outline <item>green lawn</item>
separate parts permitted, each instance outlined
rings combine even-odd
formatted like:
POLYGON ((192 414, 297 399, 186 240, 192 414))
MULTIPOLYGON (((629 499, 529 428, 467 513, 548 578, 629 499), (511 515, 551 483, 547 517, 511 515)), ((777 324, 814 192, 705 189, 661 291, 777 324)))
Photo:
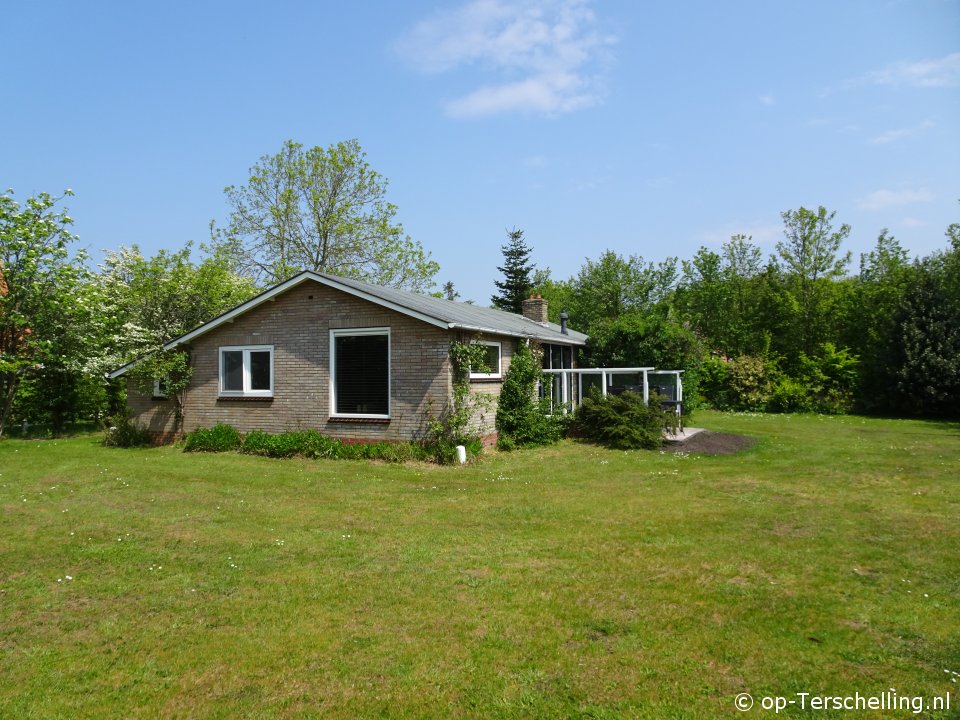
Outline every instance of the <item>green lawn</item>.
MULTIPOLYGON (((741 455, 718 457, 608 451, 568 442, 554 448, 496 455, 464 468, 185 454, 174 448, 127 450, 102 448, 93 436, 54 441, 4 440, 0 448, 0 718, 259 717, 532 717, 653 718, 774 717, 758 706, 764 695, 880 693, 951 698, 951 710, 934 717, 960 717, 960 662, 960 425, 848 417, 700 414, 696 425, 759 437, 758 446, 741 455), (759 704, 742 716, 733 709, 734 695, 749 691, 759 704)), ((913 717, 911 713, 833 711, 815 717, 913 717)), ((779 716, 811 716, 793 705, 779 716)))

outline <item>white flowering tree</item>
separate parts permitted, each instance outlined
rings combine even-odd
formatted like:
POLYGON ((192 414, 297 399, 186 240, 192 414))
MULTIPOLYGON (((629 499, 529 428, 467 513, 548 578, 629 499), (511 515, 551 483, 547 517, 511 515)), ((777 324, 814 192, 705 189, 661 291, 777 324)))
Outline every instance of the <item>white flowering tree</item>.
MULTIPOLYGON (((17 394, 25 382, 36 381, 37 385, 68 403, 70 393, 61 388, 57 390, 58 383, 67 383, 75 390, 74 378, 82 372, 83 361, 92 340, 86 320, 92 310, 83 300, 82 288, 88 276, 82 251, 71 257, 70 244, 77 238, 68 230, 73 222, 65 209, 57 209, 58 202, 73 192, 66 190, 61 198, 42 193, 28 199, 22 204, 14 199, 12 190, 0 196, 0 436, 4 432, 17 394)), ((61 420, 67 416, 55 407, 52 417, 61 420)))
POLYGON ((174 400, 177 418, 182 420, 183 396, 192 374, 188 350, 163 351, 163 346, 169 341, 245 301, 257 293, 257 289, 251 280, 234 274, 223 257, 214 255, 196 263, 191 260, 192 245, 188 243, 186 247, 174 252, 162 250, 152 257, 145 257, 136 245, 109 254, 100 268, 97 285, 101 294, 103 350, 101 361, 105 370, 116 368, 135 358, 141 359, 132 375, 143 392, 151 392, 155 382, 159 381, 170 398, 174 400))

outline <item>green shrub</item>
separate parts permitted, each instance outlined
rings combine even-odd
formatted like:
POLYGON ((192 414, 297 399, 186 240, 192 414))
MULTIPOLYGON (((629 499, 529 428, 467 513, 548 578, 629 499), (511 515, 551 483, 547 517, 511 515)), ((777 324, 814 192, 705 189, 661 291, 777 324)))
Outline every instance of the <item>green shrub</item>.
POLYGON ((242 453, 275 458, 304 457, 308 458, 349 459, 370 459, 391 462, 401 462, 425 458, 427 454, 418 444, 404 442, 346 443, 323 435, 316 430, 312 430, 273 434, 255 430, 246 435, 240 448, 242 453))
POLYGON ((811 412, 814 408, 809 394, 808 387, 804 382, 788 376, 783 376, 778 381, 770 397, 768 404, 768 409, 773 412, 782 412, 786 413, 797 412, 811 412))
POLYGON ((104 446, 129 448, 150 445, 152 440, 151 434, 145 425, 132 420, 124 416, 111 419, 105 430, 103 442, 104 446))
POLYGON ((731 408, 739 410, 762 410, 766 408, 773 390, 776 371, 775 366, 762 356, 742 355, 729 363, 729 388, 731 408))
POLYGON ((731 406, 730 393, 730 370, 728 362, 719 357, 711 356, 705 359, 700 369, 700 392, 703 399, 712 407, 716 409, 727 409, 731 406))
POLYGON ((227 424, 219 423, 210 429, 200 428, 185 435, 184 450, 190 452, 221 452, 238 449, 242 442, 240 434, 235 428, 227 424))
MULTIPOLYGON (((408 442, 347 443, 324 435, 314 429, 274 434, 261 431, 252 431, 242 437, 236 429, 229 425, 219 424, 212 428, 195 430, 185 437, 184 451, 196 451, 219 452, 233 450, 246 454, 274 458, 288 458, 295 457, 336 459, 379 460, 389 462, 404 462, 412 460, 429 460, 435 458, 436 451, 428 446, 408 442)), ((479 452, 480 444, 478 439, 475 444, 468 445, 468 451, 479 452)))
POLYGON ((662 409, 659 396, 652 396, 649 404, 644 403, 642 394, 629 392, 618 395, 611 394, 604 397, 595 392, 576 409, 572 429, 581 437, 614 449, 652 449, 662 446, 664 429, 676 418, 668 418, 668 413, 662 409))
POLYGON ((452 464, 457 461, 456 448, 460 444, 466 447, 469 457, 482 451, 482 443, 478 433, 471 426, 471 419, 477 412, 488 409, 493 401, 486 393, 472 393, 469 380, 471 368, 488 369, 485 346, 473 343, 455 341, 450 344, 449 352, 453 376, 453 401, 436 416, 431 410, 427 412, 425 436, 413 451, 419 459, 430 460, 442 464, 452 464))
POLYGON ((855 390, 860 383, 860 359, 847 348, 838 348, 831 343, 825 343, 820 346, 818 354, 812 358, 801 354, 800 361, 803 379, 812 398, 812 409, 820 412, 834 414, 849 412, 853 408, 855 390))
POLYGON ((499 435, 498 446, 506 438, 505 442, 516 447, 539 446, 555 443, 562 437, 564 428, 560 415, 550 416, 547 403, 536 399, 536 388, 543 375, 539 359, 527 344, 520 343, 512 359, 501 389, 495 423, 499 435))

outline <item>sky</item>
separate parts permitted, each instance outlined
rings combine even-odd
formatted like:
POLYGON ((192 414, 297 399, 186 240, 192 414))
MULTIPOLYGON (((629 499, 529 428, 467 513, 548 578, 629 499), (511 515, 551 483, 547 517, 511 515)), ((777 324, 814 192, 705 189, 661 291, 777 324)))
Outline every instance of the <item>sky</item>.
POLYGON ((49 2, 8 4, 0 30, 4 90, 0 98, 0 189, 13 188, 16 199, 71 188, 75 195, 66 199, 76 232, 96 262, 113 249, 137 243, 146 254, 209 240, 209 224, 229 217, 223 187, 246 182, 250 167, 291 138, 309 147, 357 138, 371 166, 390 180, 387 199, 398 206, 397 220, 439 263, 438 285, 451 280, 462 298, 488 304, 509 229, 522 229, 538 268, 550 268, 554 278, 568 278, 607 249, 657 262, 671 256, 688 259, 702 246, 717 250, 732 234, 745 233, 770 254, 782 235, 781 211, 823 205, 853 229, 845 247, 858 258, 886 227, 913 256, 946 248, 945 228, 960 217, 960 0, 694 1, 659 3, 624 0, 500 0, 373 2, 49 2))

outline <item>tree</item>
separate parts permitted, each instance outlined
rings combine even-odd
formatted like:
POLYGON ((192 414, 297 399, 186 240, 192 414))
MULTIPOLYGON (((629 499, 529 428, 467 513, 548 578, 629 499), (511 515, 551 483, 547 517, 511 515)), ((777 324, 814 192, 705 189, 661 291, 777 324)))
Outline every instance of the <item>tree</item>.
POLYGON ((903 295, 897 316, 898 334, 890 353, 891 369, 899 396, 898 403, 900 409, 912 414, 957 417, 960 413, 960 307, 957 297, 951 297, 950 284, 956 280, 948 270, 950 265, 957 265, 957 257, 951 257, 951 253, 938 253, 914 263, 909 291, 903 295))
POLYGON ((509 242, 501 248, 504 258, 504 265, 497 268, 503 275, 504 279, 495 281, 496 288, 500 291, 490 299, 493 307, 509 312, 522 314, 522 303, 529 295, 533 286, 531 274, 535 266, 529 262, 529 257, 532 251, 526 244, 523 238, 523 231, 515 228, 508 232, 509 242))
POLYGON ((884 229, 879 235, 875 249, 862 255, 852 303, 847 313, 848 335, 851 343, 862 359, 862 393, 859 404, 866 410, 892 410, 897 404, 896 377, 890 366, 891 353, 895 345, 899 343, 898 312, 913 277, 908 256, 897 240, 884 229))
POLYGON ((512 358, 498 399, 495 423, 499 435, 498 448, 503 449, 551 444, 559 440, 562 432, 560 414, 549 416, 546 401, 537 401, 537 384, 543 381, 544 375, 541 368, 542 350, 538 347, 532 349, 528 343, 520 342, 512 358))
POLYGON ((238 270, 260 282, 272 284, 302 270, 325 272, 364 280, 378 285, 423 291, 431 287, 439 267, 418 242, 414 242, 394 219, 398 208, 385 200, 388 181, 369 166, 358 140, 343 141, 325 149, 318 146, 309 149, 289 139, 277 155, 265 155, 251 169, 247 185, 225 187, 225 195, 232 212, 227 226, 221 229, 210 223, 214 249, 232 259, 238 270))
POLYGON ((788 283, 786 289, 796 306, 793 338, 797 339, 800 349, 810 355, 820 343, 830 338, 824 337, 825 306, 831 290, 831 282, 843 277, 851 256, 849 252, 842 256, 838 255, 842 243, 850 235, 851 227, 845 223, 835 232, 832 223, 836 213, 830 213, 821 205, 815 212, 803 207, 795 211, 789 210, 782 213, 785 239, 777 243, 777 257, 783 262, 788 283))
MULTIPOLYGON (((532 292, 547 300, 548 318, 551 322, 560 323, 560 313, 571 308, 573 299, 573 288, 570 280, 554 280, 551 275, 551 270, 547 268, 535 270, 532 281, 533 285, 532 292)), ((571 327, 579 329, 583 326, 579 318, 574 316, 570 318, 571 327)))
POLYGON ((162 250, 153 257, 145 258, 136 245, 109 254, 100 269, 98 284, 102 292, 101 299, 108 325, 104 332, 104 369, 113 369, 135 358, 142 358, 132 374, 142 392, 151 393, 155 382, 161 382, 167 394, 173 399, 177 420, 182 418, 184 393, 192 375, 189 353, 184 349, 163 351, 164 344, 251 298, 257 292, 254 283, 233 273, 226 258, 221 255, 208 257, 198 264, 191 261, 191 243, 175 253, 162 250))
POLYGON ((573 315, 577 320, 578 329, 592 335, 600 325, 614 321, 623 315, 635 312, 651 312, 658 303, 666 298, 677 279, 676 258, 669 258, 657 265, 645 263, 641 257, 635 255, 625 258, 609 250, 604 252, 596 262, 588 259, 573 282, 573 315))
POLYGON ((673 304, 682 317, 702 336, 711 349, 730 356, 751 352, 760 352, 763 347, 763 326, 768 318, 759 310, 765 287, 765 279, 761 276, 762 257, 760 249, 752 243, 752 238, 744 235, 734 235, 723 246, 719 253, 703 247, 688 261, 682 261, 683 275, 673 298, 673 304))
POLYGON ((454 283, 451 281, 447 281, 442 288, 442 292, 437 296, 453 302, 457 301, 460 297, 460 293, 456 291, 454 283))
MULTIPOLYGON (((68 231, 73 221, 65 209, 59 211, 54 208, 61 199, 44 192, 29 198, 22 207, 10 194, 0 195, 0 435, 4 430, 17 394, 24 381, 57 375, 60 381, 65 381, 64 375, 73 375, 82 372, 79 362, 84 356, 85 344, 84 324, 78 321, 87 309, 78 300, 78 290, 84 278, 84 256, 82 252, 71 259, 69 245, 77 238, 68 231)), ((63 196, 73 195, 68 189, 63 196)))

